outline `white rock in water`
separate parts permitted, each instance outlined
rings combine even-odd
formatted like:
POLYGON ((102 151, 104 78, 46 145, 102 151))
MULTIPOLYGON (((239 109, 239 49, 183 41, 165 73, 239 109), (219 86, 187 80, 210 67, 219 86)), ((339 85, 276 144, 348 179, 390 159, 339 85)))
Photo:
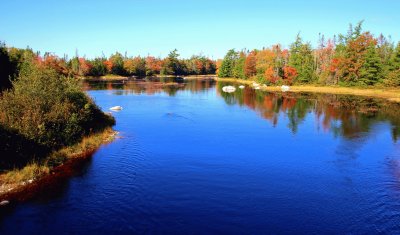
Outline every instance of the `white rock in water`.
POLYGON ((242 89, 246 87, 244 85, 240 85, 239 88, 242 89))
POLYGON ((282 85, 281 88, 282 91, 285 92, 290 90, 290 87, 285 85, 282 85))
POLYGON ((258 86, 253 89, 259 90, 261 88, 258 86))
POLYGON ((229 93, 235 92, 236 88, 233 86, 224 86, 222 89, 222 91, 229 93))
POLYGON ((0 202, 0 206, 4 206, 9 204, 9 201, 5 200, 4 200, 0 202))
POLYGON ((117 111, 122 110, 122 107, 120 106, 113 106, 115 107, 111 107, 110 110, 117 111))

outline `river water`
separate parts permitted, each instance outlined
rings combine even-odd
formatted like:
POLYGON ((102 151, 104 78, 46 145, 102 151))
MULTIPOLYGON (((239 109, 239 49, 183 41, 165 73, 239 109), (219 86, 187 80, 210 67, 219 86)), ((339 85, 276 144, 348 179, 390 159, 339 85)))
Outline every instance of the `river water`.
POLYGON ((17 205, 1 214, 0 234, 113 234, 117 233, 156 234, 256 234, 315 233, 319 234, 368 233, 400 233, 400 105, 370 98, 318 94, 268 93, 247 87, 232 93, 223 92, 222 87, 229 84, 205 80, 177 81, 161 81, 84 83, 88 93, 105 112, 115 105, 123 106, 123 111, 113 113, 117 122, 115 130, 119 131, 119 138, 110 144, 102 146, 72 177, 51 190, 44 191, 32 200, 17 205))

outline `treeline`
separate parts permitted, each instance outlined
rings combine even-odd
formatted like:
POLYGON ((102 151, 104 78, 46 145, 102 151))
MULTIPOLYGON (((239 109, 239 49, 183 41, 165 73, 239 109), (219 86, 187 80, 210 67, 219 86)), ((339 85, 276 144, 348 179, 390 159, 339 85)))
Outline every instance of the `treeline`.
POLYGON ((136 76, 140 77, 156 75, 198 75, 215 74, 216 70, 216 62, 204 56, 193 56, 188 59, 180 59, 176 49, 171 51, 167 57, 162 59, 151 56, 143 57, 138 56, 134 57, 123 56, 120 52, 116 52, 108 58, 104 56, 92 59, 87 59, 83 57, 76 56, 70 59, 66 57, 61 58, 51 53, 46 53, 42 56, 41 54, 30 49, 7 48, 4 43, 0 45, 0 56, 1 70, 0 79, 1 87, 10 87, 9 79, 13 80, 17 75, 22 65, 27 62, 36 64, 52 68, 64 76, 102 76, 110 74, 122 76, 136 76))
POLYGON ((304 42, 298 33, 294 43, 287 49, 282 48, 279 44, 269 48, 257 49, 251 51, 243 50, 241 51, 229 50, 223 60, 217 61, 217 73, 219 77, 231 77, 243 79, 252 79, 269 84, 310 84, 333 85, 360 86, 378 85, 391 86, 400 86, 400 42, 396 47, 392 41, 381 34, 379 37, 375 37, 369 32, 362 30, 362 22, 359 22, 354 28, 351 24, 346 35, 339 34, 332 39, 326 40, 324 36, 320 34, 318 47, 314 49, 309 42, 304 42))

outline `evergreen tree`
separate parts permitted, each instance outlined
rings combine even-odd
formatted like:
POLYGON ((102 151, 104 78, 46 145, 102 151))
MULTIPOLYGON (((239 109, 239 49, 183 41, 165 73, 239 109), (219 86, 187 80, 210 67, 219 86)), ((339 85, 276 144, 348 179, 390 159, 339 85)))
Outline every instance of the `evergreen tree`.
POLYGON ((120 75, 126 75, 126 72, 123 66, 124 64, 124 59, 122 55, 118 52, 117 52, 109 58, 112 63, 111 73, 113 74, 120 75))
POLYGON ((365 55, 365 61, 363 65, 360 70, 360 77, 359 82, 362 84, 369 85, 373 85, 382 79, 382 63, 381 59, 378 54, 374 43, 371 43, 368 47, 366 52, 365 55))
POLYGON ((244 79, 246 78, 245 73, 245 66, 246 56, 244 52, 241 52, 238 59, 237 60, 234 67, 233 72, 233 76, 236 78, 244 79))
POLYGON ((238 58, 238 54, 234 49, 230 49, 224 58, 218 72, 218 76, 221 77, 233 77, 233 70, 235 66, 235 64, 238 58))
POLYGON ((92 67, 89 73, 90 73, 91 76, 104 76, 107 72, 107 68, 104 62, 107 60, 103 58, 97 58, 91 61, 91 62, 93 66, 92 67))
POLYGON ((177 49, 174 49, 174 50, 170 52, 168 56, 165 60, 163 67, 161 69, 161 74, 164 75, 179 75, 182 71, 179 60, 178 61, 179 54, 177 53, 177 49))
POLYGON ((303 83, 311 82, 315 80, 314 72, 313 53, 310 43, 303 43, 301 38, 299 34, 298 34, 294 43, 290 47, 289 66, 294 67, 298 73, 298 75, 296 80, 303 83))
POLYGON ((400 86, 400 42, 399 42, 390 60, 389 71, 386 81, 385 80, 386 85, 393 86, 400 86))
POLYGON ((8 52, 6 47, 4 44, 0 44, 0 91, 4 89, 11 88, 11 84, 10 77, 12 74, 12 66, 8 52))
POLYGON ((391 70, 400 70, 400 42, 399 42, 395 50, 391 59, 391 63, 390 61, 391 66, 391 70))

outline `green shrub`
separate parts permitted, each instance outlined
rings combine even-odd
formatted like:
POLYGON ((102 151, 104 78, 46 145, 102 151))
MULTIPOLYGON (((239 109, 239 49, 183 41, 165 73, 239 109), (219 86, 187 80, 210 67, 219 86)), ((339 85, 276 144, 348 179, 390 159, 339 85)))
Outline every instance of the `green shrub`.
POLYGON ((74 79, 63 76, 59 74, 54 70, 36 66, 28 66, 21 72, 19 77, 13 84, 13 89, 5 92, 0 100, 0 124, 6 129, 15 132, 29 140, 33 141, 39 145, 54 149, 73 144, 81 140, 82 137, 93 132, 97 131, 114 124, 115 120, 110 116, 104 114, 92 100, 83 92, 78 84, 74 79))

